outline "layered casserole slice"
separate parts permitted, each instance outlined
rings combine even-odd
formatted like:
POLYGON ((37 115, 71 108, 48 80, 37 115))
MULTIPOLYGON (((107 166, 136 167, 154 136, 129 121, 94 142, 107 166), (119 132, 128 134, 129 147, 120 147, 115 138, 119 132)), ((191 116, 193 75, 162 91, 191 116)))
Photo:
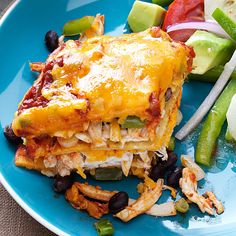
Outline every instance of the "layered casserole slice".
POLYGON ((83 42, 69 40, 51 54, 45 64, 41 64, 41 73, 20 103, 12 125, 16 135, 24 138, 24 145, 17 150, 15 160, 15 165, 38 170, 47 175, 68 175, 72 171, 76 171, 84 176, 83 171, 103 167, 121 167, 125 175, 136 168, 146 171, 151 167, 151 163, 154 153, 168 145, 175 124, 182 93, 182 87, 184 80, 191 69, 193 53, 191 49, 182 43, 173 42, 167 35, 156 26, 140 33, 123 35, 117 37, 105 36, 94 37, 83 42))

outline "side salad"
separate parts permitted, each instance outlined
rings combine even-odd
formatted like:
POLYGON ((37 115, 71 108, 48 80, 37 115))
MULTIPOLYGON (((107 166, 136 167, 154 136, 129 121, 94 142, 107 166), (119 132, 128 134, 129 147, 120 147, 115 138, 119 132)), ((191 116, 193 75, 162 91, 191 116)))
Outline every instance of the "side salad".
POLYGON ((153 25, 160 25, 164 31, 168 33, 173 40, 184 42, 188 45, 192 46, 196 55, 193 62, 193 68, 192 72, 189 76, 189 80, 197 80, 203 82, 210 82, 215 83, 213 88, 205 100, 190 120, 179 130, 175 136, 177 139, 181 140, 188 136, 200 123, 210 110, 209 114, 204 123, 198 142, 196 150, 196 161, 200 164, 207 166, 211 165, 213 154, 217 140, 227 116, 228 127, 226 135, 226 140, 231 141, 235 140, 236 134, 236 127, 234 119, 235 109, 235 97, 232 99, 236 91, 236 87, 233 79, 225 89, 225 87, 229 80, 235 78, 236 55, 235 51, 236 31, 236 1, 232 0, 219 0, 215 1, 207 0, 187 0, 163 1, 153 0, 152 2, 159 5, 154 7, 154 4, 138 1, 135 2, 128 18, 128 22, 132 31, 143 30, 153 25), (148 17, 138 17, 145 11, 149 13, 148 17), (163 8, 167 3, 170 4, 167 11, 163 8), (136 26, 142 25, 142 29, 136 26))
MULTIPOLYGON (((197 25, 196 22, 188 22, 188 27, 198 29, 195 33, 190 36, 186 43, 194 48, 196 55, 194 62, 195 67, 190 76, 190 79, 194 79, 204 81, 217 82, 203 103, 190 120, 176 135, 177 138, 181 140, 187 136, 201 121, 210 109, 212 106, 212 108, 205 121, 200 135, 196 149, 196 161, 201 164, 208 166, 211 165, 213 154, 219 134, 226 119, 226 115, 232 98, 236 92, 235 82, 232 80, 224 90, 224 88, 228 81, 230 79, 234 77, 234 71, 236 64, 236 56, 234 52, 235 48, 235 16, 233 13, 236 9, 235 1, 214 1, 211 5, 209 1, 204 1, 205 7, 204 11, 205 21, 197 25)), ((228 136, 233 132, 232 128, 233 124, 232 112, 229 111, 227 117, 228 124, 230 127, 227 132, 228 136)), ((181 22, 178 29, 176 25, 177 30, 181 27, 187 28, 181 22)))

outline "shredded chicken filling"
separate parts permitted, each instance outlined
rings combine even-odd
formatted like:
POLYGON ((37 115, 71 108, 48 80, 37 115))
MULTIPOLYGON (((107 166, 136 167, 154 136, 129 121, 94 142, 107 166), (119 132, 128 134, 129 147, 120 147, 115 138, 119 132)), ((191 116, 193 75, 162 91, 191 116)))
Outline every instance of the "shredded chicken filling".
POLYGON ((146 151, 145 152, 141 152, 134 154, 130 152, 122 154, 122 157, 117 157, 113 156, 109 157, 104 161, 100 161, 90 162, 88 161, 86 156, 82 153, 75 153, 67 154, 56 156, 49 156, 43 159, 43 164, 45 168, 41 170, 42 174, 49 176, 53 176, 56 174, 63 176, 70 175, 71 171, 75 171, 83 177, 83 173, 84 169, 89 170, 102 167, 121 167, 122 170, 125 176, 128 176, 132 167, 141 170, 145 173, 151 168, 151 164, 153 156, 153 154, 146 151))
POLYGON ((165 127, 163 124, 167 125, 171 116, 171 112, 175 105, 180 93, 182 84, 177 86, 173 86, 172 90, 173 90, 172 98, 167 101, 163 110, 162 111, 162 115, 160 121, 155 130, 151 130, 146 127, 140 128, 131 128, 123 129, 120 125, 118 119, 116 119, 111 122, 91 122, 86 124, 86 129, 84 132, 76 133, 75 134, 71 133, 71 136, 67 138, 63 137, 64 133, 57 132, 55 135, 57 136, 57 141, 62 147, 66 148, 70 148, 78 145, 82 142, 89 144, 91 144, 96 148, 107 148, 108 143, 118 143, 122 146, 129 142, 149 142, 154 140, 157 136, 161 138, 165 131, 165 127))

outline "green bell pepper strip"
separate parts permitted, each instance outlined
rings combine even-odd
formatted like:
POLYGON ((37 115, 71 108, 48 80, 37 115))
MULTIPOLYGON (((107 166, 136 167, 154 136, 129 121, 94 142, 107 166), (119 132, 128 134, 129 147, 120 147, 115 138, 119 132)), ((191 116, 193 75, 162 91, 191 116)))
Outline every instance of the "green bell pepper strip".
POLYGON ((183 198, 179 199, 175 204, 175 207, 178 212, 185 213, 189 210, 189 205, 187 201, 183 198))
MULTIPOLYGON (((205 82, 209 82, 213 83, 217 81, 224 69, 224 66, 222 65, 215 67, 208 71, 202 75, 196 74, 189 74, 188 77, 191 80, 195 80, 205 82)), ((230 79, 236 79, 236 70, 234 70, 230 77, 230 79)))
POLYGON ((223 12, 220 8, 216 8, 212 15, 213 17, 219 24, 227 33, 232 39, 236 41, 236 22, 235 22, 223 12))
POLYGON ((114 181, 115 180, 121 180, 123 175, 123 173, 121 169, 119 168, 113 167, 115 168, 98 168, 95 170, 95 174, 93 176, 96 180, 105 181, 110 180, 114 181))
POLYGON ((70 21, 69 21, 64 25, 63 30, 63 35, 66 36, 73 36, 78 35, 82 33, 91 27, 92 24, 94 20, 94 16, 84 16, 84 17, 70 21))
POLYGON ((135 116, 128 116, 124 122, 125 123, 121 124, 121 128, 143 128, 145 125, 145 121, 142 121, 139 117, 135 116))
POLYGON ((152 0, 152 3, 157 4, 161 6, 167 6, 173 2, 173 0, 152 0))
POLYGON ((94 224, 94 225, 97 231, 99 236, 110 236, 114 234, 114 230, 113 226, 109 220, 107 219, 103 219, 98 221, 94 224))
POLYGON ((221 131, 221 129, 226 119, 226 114, 232 98, 233 96, 236 92, 236 80, 231 80, 227 86, 217 100, 208 115, 203 125, 198 141, 196 151, 196 162, 207 166, 210 166, 212 154, 216 144, 216 141, 221 131))

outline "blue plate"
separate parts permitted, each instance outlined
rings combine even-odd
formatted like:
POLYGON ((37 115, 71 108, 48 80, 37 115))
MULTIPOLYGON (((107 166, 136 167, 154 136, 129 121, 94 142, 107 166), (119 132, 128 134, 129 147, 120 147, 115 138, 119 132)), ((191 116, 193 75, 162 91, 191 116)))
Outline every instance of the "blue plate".
MULTIPOLYGON (((0 180, 16 201, 30 214, 43 225, 59 235, 97 235, 93 225, 95 221, 86 214, 74 209, 65 201, 64 196, 55 194, 52 189, 52 180, 35 172, 15 167, 13 160, 15 148, 7 142, 3 135, 3 128, 11 122, 18 103, 31 85, 35 77, 29 70, 29 61, 44 61, 48 54, 43 41, 45 33, 50 29, 55 29, 59 34, 63 25, 66 21, 86 15, 104 14, 106 19, 105 28, 106 34, 115 35, 122 34, 128 14, 134 0, 122 0, 118 1, 112 0, 49 0, 40 1, 17 1, 0 21, 0 112, 1 131, 0 136, 1 157, 0 162, 0 180)), ((236 177, 234 164, 235 152, 232 146, 228 146, 223 141, 219 141, 215 163, 211 169, 207 170, 206 180, 200 183, 200 192, 204 192, 206 189, 213 190, 216 194, 225 204, 225 211, 222 215, 213 217, 200 213, 196 206, 191 205, 191 210, 185 215, 179 215, 175 217, 154 218, 146 215, 140 216, 126 224, 110 216, 106 216, 113 224, 115 228, 115 235, 160 235, 207 235, 236 235, 236 220, 235 216, 236 208, 236 177)), ((185 83, 181 109, 184 116, 182 126, 193 113, 210 90, 211 85, 195 82, 185 83)), ((115 189, 127 191, 132 198, 137 198, 136 186, 139 181, 135 178, 129 178, 122 181, 101 183, 89 180, 93 184, 99 184, 105 189, 115 189)), ((198 135, 198 130, 183 142, 177 144, 177 153, 194 155, 195 142, 198 135)), ((169 193, 165 193, 162 197, 160 203, 171 199, 169 193)))

